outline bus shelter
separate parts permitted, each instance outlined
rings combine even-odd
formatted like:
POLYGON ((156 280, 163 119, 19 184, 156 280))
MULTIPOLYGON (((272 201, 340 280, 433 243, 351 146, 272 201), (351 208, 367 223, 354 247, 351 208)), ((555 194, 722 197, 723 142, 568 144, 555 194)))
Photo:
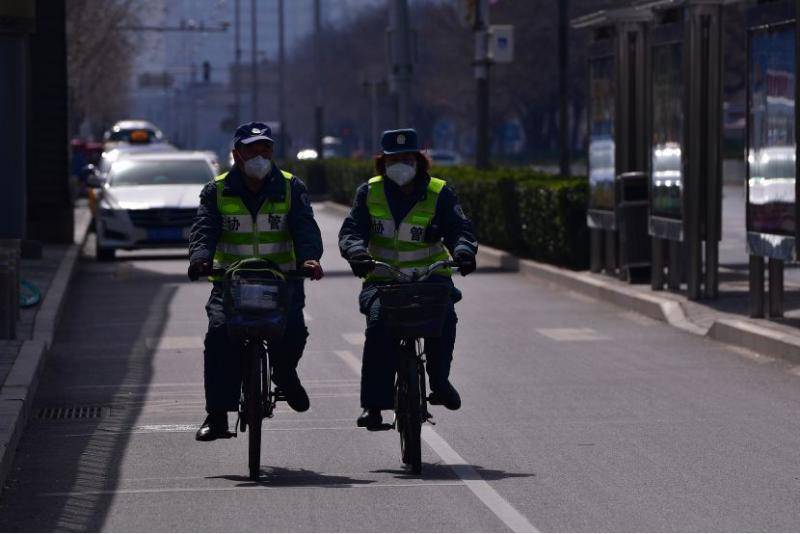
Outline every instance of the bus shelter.
POLYGON ((750 316, 763 317, 765 313, 764 285, 765 263, 768 262, 769 298, 768 312, 771 317, 783 316, 783 278, 785 262, 794 260, 797 253, 798 211, 797 202, 797 150, 796 135, 798 120, 795 104, 798 96, 796 83, 798 34, 795 0, 761 1, 747 9, 747 151, 746 232, 749 260, 750 316))
POLYGON ((653 13, 648 35, 649 46, 647 78, 646 131, 650 188, 649 232, 652 237, 652 257, 651 286, 657 290, 663 289, 666 280, 669 289, 679 290, 685 280, 689 299, 714 298, 718 297, 719 244, 721 233, 722 160, 721 156, 722 70, 722 0, 648 0, 636 2, 636 7, 653 13))
MULTIPOLYGON (((590 190, 587 223, 590 229, 591 251, 591 271, 596 272, 619 273, 621 278, 631 279, 632 270, 642 268, 649 269, 650 253, 647 235, 640 230, 646 223, 646 219, 637 223, 630 218, 635 216, 635 210, 625 210, 639 200, 646 206, 646 188, 639 186, 644 192, 644 200, 636 198, 637 180, 645 175, 647 153, 644 133, 645 92, 646 24, 649 14, 641 10, 628 8, 597 12, 571 21, 574 28, 585 29, 591 32, 588 62, 588 169, 590 190)), ((647 218, 644 209, 642 217, 647 218)))

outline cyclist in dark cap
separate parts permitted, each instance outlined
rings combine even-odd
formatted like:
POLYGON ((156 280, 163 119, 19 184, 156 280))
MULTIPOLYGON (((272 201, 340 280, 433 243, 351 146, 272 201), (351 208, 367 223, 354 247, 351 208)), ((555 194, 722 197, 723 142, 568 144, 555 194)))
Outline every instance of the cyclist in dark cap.
MULTIPOLYGON (((477 242, 470 222, 460 205, 454 192, 444 181, 428 175, 429 161, 419 149, 417 132, 412 129, 385 131, 382 137, 382 153, 376 160, 376 175, 357 189, 354 204, 339 233, 339 245, 342 256, 349 261, 355 275, 366 279, 359 298, 361 312, 367 316, 366 338, 362 363, 361 402, 364 411, 357 421, 357 425, 371 429, 380 428, 382 421, 381 410, 393 409, 393 385, 397 364, 396 349, 380 318, 380 306, 376 286, 386 281, 372 271, 371 260, 380 260, 403 270, 422 268, 451 256, 458 263, 460 273, 465 276, 476 269, 477 242)), ((454 411, 461 406, 460 396, 449 380, 450 369, 456 334, 456 314, 451 304, 441 337, 426 339, 427 368, 432 394, 432 401, 454 411)), ((432 279, 452 283, 449 269, 442 269, 432 279)), ((453 303, 461 299, 461 293, 453 286, 453 303)))

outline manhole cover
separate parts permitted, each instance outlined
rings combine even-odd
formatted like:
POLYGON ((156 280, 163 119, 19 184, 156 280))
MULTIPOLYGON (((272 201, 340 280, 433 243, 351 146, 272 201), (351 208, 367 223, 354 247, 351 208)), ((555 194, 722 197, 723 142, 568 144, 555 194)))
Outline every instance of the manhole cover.
POLYGON ((106 416, 110 414, 110 408, 102 406, 72 406, 68 407, 47 407, 39 409, 36 418, 40 420, 61 420, 84 419, 98 418, 106 416))

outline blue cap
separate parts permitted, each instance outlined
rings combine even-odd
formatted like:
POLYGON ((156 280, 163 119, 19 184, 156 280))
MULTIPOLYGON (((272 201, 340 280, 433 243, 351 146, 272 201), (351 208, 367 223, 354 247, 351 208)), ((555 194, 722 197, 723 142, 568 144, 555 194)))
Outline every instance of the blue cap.
POLYGON ((260 140, 265 140, 274 143, 270 127, 266 124, 261 122, 250 122, 245 124, 240 125, 235 132, 233 141, 234 146, 240 143, 247 144, 260 140))
POLYGON ((383 150, 383 154, 387 155, 412 152, 419 152, 418 137, 417 132, 413 129, 400 129, 384 131, 382 135, 381 144, 383 150))

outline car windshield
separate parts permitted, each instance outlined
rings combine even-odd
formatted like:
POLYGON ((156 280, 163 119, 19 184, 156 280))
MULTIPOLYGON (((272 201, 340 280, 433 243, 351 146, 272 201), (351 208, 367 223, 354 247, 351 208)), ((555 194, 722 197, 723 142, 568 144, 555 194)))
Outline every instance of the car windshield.
POLYGON ((213 173, 207 161, 199 160, 145 161, 132 159, 128 159, 114 163, 110 180, 110 186, 180 185, 204 184, 213 179, 213 173))

